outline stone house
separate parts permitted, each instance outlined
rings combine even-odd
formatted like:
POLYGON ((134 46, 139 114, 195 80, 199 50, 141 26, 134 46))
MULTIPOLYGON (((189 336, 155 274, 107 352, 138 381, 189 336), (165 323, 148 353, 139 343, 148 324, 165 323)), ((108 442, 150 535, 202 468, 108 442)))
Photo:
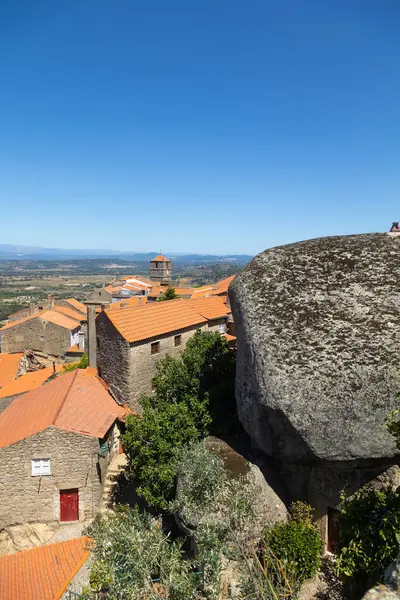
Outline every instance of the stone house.
POLYGON ((61 306, 53 309, 42 311, 16 321, 9 322, 0 329, 0 347, 2 353, 11 353, 22 352, 28 349, 55 356, 63 356, 72 346, 80 344, 80 336, 86 317, 70 308, 61 306))
POLYGON ((0 600, 68 600, 72 597, 70 591, 79 594, 83 586, 89 583, 91 561, 91 539, 87 537, 72 539, 25 550, 12 554, 0 557, 0 600))
POLYGON ((111 394, 118 400, 126 403, 134 410, 140 410, 140 398, 142 394, 149 394, 152 390, 152 382, 156 374, 156 366, 159 360, 168 355, 177 357, 185 347, 187 342, 195 333, 197 329, 225 332, 225 323, 230 312, 223 300, 218 298, 207 298, 196 301, 179 299, 169 301, 150 303, 143 306, 130 307, 117 310, 105 310, 96 317, 97 361, 99 372, 108 385, 111 394))
POLYGON ((126 411, 113 400, 93 369, 85 369, 60 375, 52 381, 14 399, 0 415, 0 530, 10 525, 33 522, 68 521, 82 521, 94 517, 98 509, 108 464, 113 453, 119 451, 119 423, 126 411))

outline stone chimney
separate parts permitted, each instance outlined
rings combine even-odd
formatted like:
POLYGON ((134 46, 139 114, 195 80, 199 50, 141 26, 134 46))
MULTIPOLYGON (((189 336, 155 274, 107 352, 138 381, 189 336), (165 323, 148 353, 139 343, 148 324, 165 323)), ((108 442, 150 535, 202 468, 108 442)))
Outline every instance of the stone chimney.
POLYGON ((84 350, 85 348, 85 335, 83 331, 79 331, 79 336, 78 347, 80 350, 84 350))
POLYGON ((48 300, 49 310, 53 310, 55 306, 55 296, 50 294, 48 296, 48 300))
POLYGON ((96 325, 96 308, 104 309, 108 307, 111 301, 111 295, 106 290, 102 289, 103 290, 96 290, 90 294, 84 304, 87 306, 87 324, 88 346, 88 366, 90 367, 97 368, 97 348, 96 325))

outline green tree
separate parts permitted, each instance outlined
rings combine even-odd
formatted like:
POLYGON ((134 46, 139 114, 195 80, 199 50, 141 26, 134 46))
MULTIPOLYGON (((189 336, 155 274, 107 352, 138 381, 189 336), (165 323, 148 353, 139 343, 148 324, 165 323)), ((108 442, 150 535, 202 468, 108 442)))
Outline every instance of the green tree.
POLYGON ((179 298, 178 297, 175 291, 175 288, 171 287, 168 287, 160 296, 157 300, 158 301, 164 301, 171 300, 179 298))
POLYGON ((397 448, 400 449, 400 410, 398 409, 390 413, 387 421, 386 426, 388 430, 394 437, 396 441, 397 448))
MULTIPOLYGON (((215 391, 221 383, 229 379, 233 382, 234 374, 234 358, 231 354, 224 339, 217 333, 199 331, 189 341, 180 358, 167 357, 158 363, 156 376, 154 380, 154 393, 150 396, 142 398, 142 415, 131 415, 127 420, 127 426, 123 441, 123 445, 128 457, 128 472, 131 479, 135 480, 138 493, 152 506, 158 509, 165 509, 173 495, 176 470, 176 451, 192 440, 196 440, 208 435, 213 418, 212 428, 215 432, 218 428, 217 418, 222 424, 224 419, 223 406, 217 410, 209 402, 217 397, 215 391)), ((229 408, 226 402, 225 412, 229 417, 229 408)))

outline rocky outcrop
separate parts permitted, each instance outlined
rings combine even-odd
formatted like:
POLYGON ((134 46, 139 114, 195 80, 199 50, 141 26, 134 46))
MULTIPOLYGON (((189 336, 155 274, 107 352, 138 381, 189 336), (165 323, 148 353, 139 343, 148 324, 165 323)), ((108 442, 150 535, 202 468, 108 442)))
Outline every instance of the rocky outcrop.
POLYGON ((362 459, 392 458, 398 453, 394 440, 383 425, 388 413, 399 404, 396 394, 400 389, 400 236, 396 234, 368 234, 323 238, 270 249, 260 254, 236 277, 229 290, 238 343, 236 392, 239 416, 247 432, 266 454, 294 463, 314 464, 323 461, 352 461, 362 459))
POLYGON ((400 600, 400 553, 397 558, 386 570, 384 576, 384 585, 380 585, 370 590, 363 598, 363 600, 400 600))

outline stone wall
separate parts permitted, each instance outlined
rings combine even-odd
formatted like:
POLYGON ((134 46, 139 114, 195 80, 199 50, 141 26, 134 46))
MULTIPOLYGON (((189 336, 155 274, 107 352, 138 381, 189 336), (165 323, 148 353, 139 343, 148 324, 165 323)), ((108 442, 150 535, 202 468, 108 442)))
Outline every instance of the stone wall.
POLYGON ((340 502, 341 493, 351 494, 360 489, 363 485, 368 484, 377 487, 390 484, 397 488, 400 484, 400 461, 397 457, 391 460, 386 460, 344 464, 340 463, 329 463, 316 466, 309 466, 297 464, 281 463, 281 474, 290 495, 295 500, 302 500, 308 502, 315 510, 315 514, 322 539, 326 545, 328 538, 328 517, 329 509, 337 509, 340 502))
POLYGON ((65 592, 61 598, 61 600, 71 600, 70 591, 80 594, 82 593, 82 588, 89 585, 90 581, 90 574, 94 561, 93 556, 91 553, 88 558, 71 581, 66 592, 65 592))
POLYGON ((71 334, 70 330, 55 324, 45 321, 38 317, 14 326, 1 332, 1 352, 7 353, 23 352, 28 349, 34 350, 57 356, 61 356, 68 350, 71 345, 71 334))
POLYGON ((60 489, 79 489, 79 520, 91 519, 96 513, 101 498, 103 484, 109 459, 109 454, 104 458, 98 456, 99 439, 58 429, 52 426, 47 429, 15 444, 0 449, 0 530, 9 525, 24 523, 58 521, 60 517, 60 489), (32 476, 31 459, 51 458, 51 476, 32 476))
MULTIPOLYGON (((121 336, 104 313, 100 313, 96 320, 97 344, 97 361, 100 375, 107 382, 109 391, 119 402, 127 403, 135 411, 140 411, 140 397, 144 394, 150 394, 152 390, 152 381, 156 374, 156 364, 168 355, 177 357, 185 347, 188 340, 195 334, 197 327, 181 330, 142 342, 130 344, 121 336), (160 353, 151 355, 151 342, 160 341, 160 353), (175 348, 174 339, 176 335, 181 335, 181 345, 175 348)), ((219 320, 216 320, 210 331, 219 329, 219 320)))

